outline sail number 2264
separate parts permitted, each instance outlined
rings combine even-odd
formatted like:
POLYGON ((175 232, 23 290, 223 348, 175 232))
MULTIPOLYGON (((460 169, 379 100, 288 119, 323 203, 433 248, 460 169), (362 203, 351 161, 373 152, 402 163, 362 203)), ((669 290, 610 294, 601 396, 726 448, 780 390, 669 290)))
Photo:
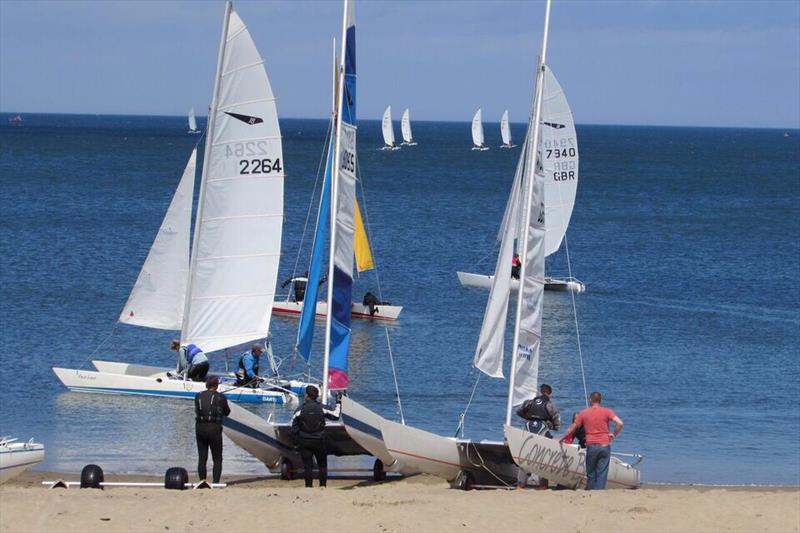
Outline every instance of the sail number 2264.
POLYGON ((267 143, 264 141, 257 141, 253 142, 248 142, 228 144, 225 148, 225 158, 233 156, 239 158, 238 165, 238 172, 241 175, 258 174, 267 174, 275 172, 282 172, 282 168, 280 158, 274 159, 262 157, 268 154, 267 149, 267 143))

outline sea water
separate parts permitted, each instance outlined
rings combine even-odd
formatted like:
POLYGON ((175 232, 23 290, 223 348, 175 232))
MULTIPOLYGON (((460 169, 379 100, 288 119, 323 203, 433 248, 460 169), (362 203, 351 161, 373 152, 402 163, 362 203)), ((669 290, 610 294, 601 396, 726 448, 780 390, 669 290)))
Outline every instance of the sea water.
MULTIPOLYGON (((800 342, 800 133, 795 131, 607 126, 578 126, 581 162, 578 195, 567 238, 572 273, 588 286, 575 300, 581 344, 578 350, 571 293, 546 293, 540 380, 551 384, 565 422, 585 404, 580 352, 588 391, 598 390, 626 424, 614 451, 643 453, 642 474, 645 481, 800 484, 799 350, 800 342)), ((167 344, 175 333, 115 324, 195 142, 181 117, 25 115, 21 126, 0 125, 0 433, 39 440, 48 446, 43 468, 73 471, 92 461, 113 472, 162 472, 173 464, 195 469, 192 402, 158 398, 93 395, 67 392, 50 369, 54 366, 91 368, 91 358, 168 366, 175 363, 167 344)), ((469 123, 414 122, 416 146, 380 152, 380 122, 364 121, 359 124, 359 163, 365 196, 362 200, 378 270, 362 274, 355 282, 355 299, 369 290, 404 308, 398 322, 388 325, 354 320, 349 364, 352 398, 390 418, 399 416, 389 357, 391 345, 406 422, 425 429, 454 436, 477 375, 470 367, 488 292, 459 286, 456 270, 491 273, 496 259, 495 240, 520 149, 500 149, 499 126, 486 123, 488 152, 471 151, 469 123)), ((283 119, 286 206, 279 282, 306 270, 317 206, 312 198, 328 122, 283 119)), ((501 439, 507 383, 483 375, 465 417, 465 436, 501 439)), ((293 354, 297 319, 273 317, 272 343, 286 373, 304 371, 306 365, 293 354)), ((226 439, 224 472, 262 474, 265 468, 226 439)), ((549 275, 569 273, 564 246, 546 262, 549 275)), ((310 372, 318 377, 323 332, 319 325, 310 372)), ((236 364, 239 352, 211 356, 215 369, 236 364)), ((524 136, 524 124, 512 128, 517 143, 524 136)), ((290 411, 279 407, 274 416, 286 417, 290 411)))

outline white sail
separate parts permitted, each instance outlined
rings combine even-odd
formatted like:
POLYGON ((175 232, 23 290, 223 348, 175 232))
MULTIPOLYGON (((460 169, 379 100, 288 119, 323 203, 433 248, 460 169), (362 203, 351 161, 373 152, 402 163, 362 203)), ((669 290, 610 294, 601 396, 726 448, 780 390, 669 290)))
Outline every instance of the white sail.
POLYGON ((189 130, 193 132, 197 131, 197 126, 194 108, 193 107, 189 109, 188 120, 188 124, 189 130))
POLYGON ((473 142, 476 147, 481 147, 484 143, 484 132, 482 122, 482 110, 479 108, 475 114, 472 121, 472 136, 473 142))
POLYGON ((558 250, 567 230, 574 206, 578 182, 578 166, 579 162, 577 138, 572 114, 565 96, 551 69, 547 68, 544 75, 544 91, 542 103, 542 118, 540 147, 545 177, 546 234, 545 255, 549 255, 558 250))
POLYGON ((382 129, 383 137, 385 145, 390 146, 394 146, 395 142, 395 137, 393 129, 391 114, 391 106, 387 106, 383 114, 382 121, 382 129))
POLYGON ((283 213, 283 163, 281 138, 274 97, 262 60, 245 25, 237 14, 229 6, 223 34, 221 55, 210 113, 190 275, 186 314, 182 331, 182 342, 192 342, 209 352, 265 337, 268 332, 275 291, 280 250, 283 213))
POLYGON ((191 219, 197 152, 196 147, 192 152, 164 218, 128 299, 120 314, 119 321, 128 324, 168 330, 179 330, 182 324, 189 264, 189 251, 191 219))
POLYGON ((511 133, 509 123, 508 110, 505 110, 501 118, 500 126, 502 141, 504 145, 509 146, 511 145, 511 133))
POLYGON ((413 137, 410 123, 409 110, 410 109, 406 108, 403 113, 401 119, 401 131, 404 143, 413 143, 413 137))

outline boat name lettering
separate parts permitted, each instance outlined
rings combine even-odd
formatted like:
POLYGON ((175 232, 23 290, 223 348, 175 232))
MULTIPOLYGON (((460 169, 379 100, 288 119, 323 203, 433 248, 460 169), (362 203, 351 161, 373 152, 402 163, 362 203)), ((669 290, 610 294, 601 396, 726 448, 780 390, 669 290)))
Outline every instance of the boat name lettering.
POLYGON ((575 171, 563 171, 559 172, 557 171, 553 173, 553 181, 564 181, 575 180, 575 171))
POLYGON ((225 146, 225 154, 226 158, 231 156, 240 157, 247 156, 268 155, 267 146, 267 141, 249 141, 249 142, 229 144, 225 146))
POLYGON ((546 474, 566 480, 579 483, 583 477, 582 472, 585 472, 585 454, 578 454, 576 464, 576 457, 572 457, 560 449, 554 449, 550 447, 538 444, 533 444, 529 450, 525 453, 525 445, 533 441, 533 439, 527 439, 520 452, 520 456, 521 462, 527 463, 530 467, 536 467, 536 473, 546 474))
POLYGON ((274 172, 282 172, 280 157, 273 162, 269 157, 264 159, 254 159, 250 160, 244 159, 239 161, 239 175, 256 174, 268 174, 274 172))

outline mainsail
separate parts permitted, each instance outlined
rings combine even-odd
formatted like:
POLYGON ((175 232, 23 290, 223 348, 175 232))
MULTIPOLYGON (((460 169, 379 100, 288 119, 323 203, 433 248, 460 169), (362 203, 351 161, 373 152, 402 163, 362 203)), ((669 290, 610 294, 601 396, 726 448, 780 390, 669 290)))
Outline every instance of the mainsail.
POLYGON ((511 146, 512 143, 511 138, 511 134, 510 127, 509 123, 508 110, 505 110, 501 118, 500 126, 502 141, 504 146, 511 146))
POLYGON ((197 126, 194 108, 192 106, 189 111, 188 118, 188 126, 190 131, 193 132, 197 131, 197 126))
POLYGON ((401 119, 401 131, 404 143, 413 143, 413 137, 410 123, 409 110, 410 109, 406 108, 403 113, 401 119))
POLYGON ((481 147, 484 143, 484 132, 482 122, 482 111, 480 107, 475 114, 472 121, 472 136, 473 142, 476 147, 481 147))
POLYGON ((210 112, 185 314, 182 331, 182 343, 193 342, 210 352, 265 337, 268 333, 277 278, 283 215, 283 163, 281 138, 274 97, 262 60, 244 23, 228 3, 226 7, 216 79, 210 112))
POLYGON ((183 318, 190 253, 190 231, 197 152, 196 146, 190 156, 174 195, 128 299, 120 314, 119 321, 128 324, 161 329, 180 330, 183 318))
POLYGON ((384 142, 386 146, 394 146, 395 142, 395 138, 392 121, 391 114, 391 106, 387 106, 383 114, 382 119, 382 131, 384 142))

